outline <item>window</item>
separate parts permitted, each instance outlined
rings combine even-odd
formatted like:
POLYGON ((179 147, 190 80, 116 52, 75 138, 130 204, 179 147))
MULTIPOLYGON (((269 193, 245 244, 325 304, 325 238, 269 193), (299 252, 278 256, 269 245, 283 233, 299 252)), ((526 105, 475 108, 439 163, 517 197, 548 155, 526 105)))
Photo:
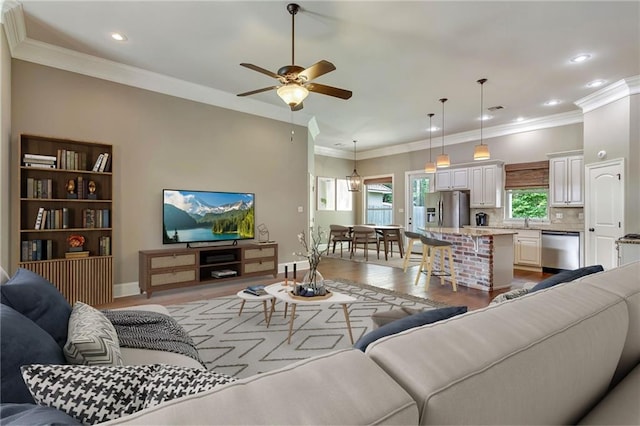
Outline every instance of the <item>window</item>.
POLYGON ((522 219, 526 218, 539 219, 548 219, 548 189, 543 188, 541 189, 511 189, 506 191, 506 204, 505 215, 507 219, 522 219))
POLYGON ((387 177, 364 179, 365 198, 366 206, 365 224, 388 225, 393 223, 393 191, 392 176, 387 177))

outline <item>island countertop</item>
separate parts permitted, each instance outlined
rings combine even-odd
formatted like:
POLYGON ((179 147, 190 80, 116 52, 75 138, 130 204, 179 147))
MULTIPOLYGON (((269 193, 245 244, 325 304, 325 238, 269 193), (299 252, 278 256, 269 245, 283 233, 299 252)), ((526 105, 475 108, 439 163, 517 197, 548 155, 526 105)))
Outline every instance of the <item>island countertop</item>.
POLYGON ((469 236, 476 237, 484 236, 505 235, 510 235, 517 234, 517 230, 513 229, 494 229, 464 228, 458 228, 436 227, 431 227, 427 228, 420 228, 419 230, 422 232, 427 232, 444 234, 469 236))

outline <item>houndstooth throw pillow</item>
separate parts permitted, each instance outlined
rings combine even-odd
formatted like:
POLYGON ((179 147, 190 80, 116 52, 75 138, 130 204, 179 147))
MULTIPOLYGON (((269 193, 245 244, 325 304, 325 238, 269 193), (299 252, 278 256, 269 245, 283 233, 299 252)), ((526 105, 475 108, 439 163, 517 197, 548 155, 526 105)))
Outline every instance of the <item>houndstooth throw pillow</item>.
POLYGON ((234 382, 236 378, 215 372, 185 367, 180 367, 160 364, 133 366, 35 365, 26 365, 21 368, 24 381, 37 404, 55 408, 68 414, 84 424, 95 424, 122 417, 169 400, 205 391, 224 384, 234 382))
POLYGON ((138 411, 144 408, 145 396, 142 391, 143 385, 151 374, 157 369, 158 365, 126 366, 114 366, 46 365, 35 364, 21 367, 23 378, 36 403, 61 410, 84 424, 94 424, 118 418, 138 411))
POLYGON ((70 364, 97 365, 109 365, 118 366, 123 364, 118 338, 114 326, 99 310, 81 302, 75 302, 69 321, 67 341, 63 349, 65 357, 70 364))
POLYGON ((212 389, 217 386, 233 382, 237 380, 236 378, 223 374, 205 370, 167 365, 163 365, 160 369, 155 372, 143 386, 145 395, 144 408, 146 408, 157 405, 169 400, 206 391, 212 389))

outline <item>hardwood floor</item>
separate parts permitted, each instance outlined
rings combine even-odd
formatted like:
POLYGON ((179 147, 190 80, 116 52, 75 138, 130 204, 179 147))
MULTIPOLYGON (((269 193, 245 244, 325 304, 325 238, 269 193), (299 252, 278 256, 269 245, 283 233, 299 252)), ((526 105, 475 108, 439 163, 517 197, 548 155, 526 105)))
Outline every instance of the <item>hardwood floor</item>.
MULTIPOLYGON (((441 287, 439 279, 432 277, 430 286, 426 290, 423 277, 418 285, 414 286, 415 275, 418 266, 410 267, 405 274, 402 269, 365 263, 329 258, 323 258, 319 269, 325 278, 332 279, 342 278, 404 293, 428 298, 448 305, 467 306, 470 311, 487 306, 494 297, 510 289, 489 292, 458 286, 458 292, 453 292, 450 285, 445 280, 445 285, 441 287)), ((214 298, 234 294, 249 285, 258 284, 269 284, 283 280, 283 274, 277 278, 269 277, 263 277, 233 281, 222 284, 218 283, 198 286, 182 289, 170 290, 154 293, 151 298, 141 295, 119 298, 109 304, 101 306, 100 308, 118 308, 144 304, 155 304, 168 305, 184 303, 191 301, 214 298)), ((511 288, 518 288, 527 283, 536 283, 551 275, 537 272, 515 270, 511 288)))

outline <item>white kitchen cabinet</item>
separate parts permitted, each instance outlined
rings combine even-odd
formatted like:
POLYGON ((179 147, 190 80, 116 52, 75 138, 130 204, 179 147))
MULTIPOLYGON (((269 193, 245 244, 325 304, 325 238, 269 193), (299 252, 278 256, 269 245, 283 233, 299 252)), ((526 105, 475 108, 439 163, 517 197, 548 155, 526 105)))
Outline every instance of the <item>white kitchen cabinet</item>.
POLYGON ((583 186, 584 188, 584 161, 582 155, 565 156, 550 158, 549 163, 550 199, 550 205, 554 207, 575 207, 584 205, 583 186))
POLYGON ((519 229, 514 238, 514 264, 519 265, 535 267, 541 267, 541 234, 539 230, 529 230, 519 229))
POLYGON ((452 169, 438 170, 436 173, 436 183, 435 185, 436 191, 459 190, 464 190, 469 189, 468 168, 450 168, 452 169))
POLYGON ((471 167, 469 170, 470 204, 470 208, 497 208, 501 207, 503 183, 503 170, 501 166, 493 164, 471 167))

